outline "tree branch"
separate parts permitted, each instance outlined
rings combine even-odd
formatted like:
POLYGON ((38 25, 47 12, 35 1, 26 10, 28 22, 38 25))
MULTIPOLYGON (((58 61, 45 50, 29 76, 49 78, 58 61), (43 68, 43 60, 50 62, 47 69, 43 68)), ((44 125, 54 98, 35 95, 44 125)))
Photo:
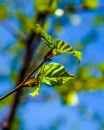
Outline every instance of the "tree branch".
POLYGON ((15 28, 11 25, 9 24, 10 23, 5 20, 2 20, 0 19, 1 24, 5 26, 4 27, 8 29, 12 34, 21 40, 21 41, 26 42, 26 38, 24 34, 15 28))
POLYGON ((5 98, 18 90, 22 87, 23 87, 23 86, 30 78, 44 63, 49 60, 50 60, 51 57, 47 55, 50 54, 51 51, 49 51, 42 62, 36 67, 38 68, 33 69, 27 77, 15 88, 8 93, 2 97, 1 96, 0 101, 4 99, 5 98), (48 59, 48 57, 49 57, 49 58, 48 59))
MULTIPOLYGON (((26 39, 26 47, 24 55, 22 68, 20 74, 20 78, 17 85, 21 83, 23 80, 26 74, 28 68, 31 62, 33 55, 34 52, 37 48, 39 44, 40 40, 39 36, 32 30, 30 34, 26 39)), ((22 89, 19 89, 16 94, 14 98, 13 104, 12 104, 10 112, 8 116, 4 122, 6 122, 7 125, 5 126, 4 124, 3 129, 4 130, 11 130, 11 129, 15 115, 17 109, 20 102, 21 97, 22 93, 22 89)), ((45 22, 44 21, 48 15, 49 14, 38 14, 36 17, 38 23, 40 23, 41 25, 45 22)))

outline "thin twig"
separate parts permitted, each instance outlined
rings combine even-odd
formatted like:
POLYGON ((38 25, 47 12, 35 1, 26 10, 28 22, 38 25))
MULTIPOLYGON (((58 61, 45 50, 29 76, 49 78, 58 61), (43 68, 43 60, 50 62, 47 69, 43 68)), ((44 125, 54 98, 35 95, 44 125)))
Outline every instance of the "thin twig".
POLYGON ((91 9, 87 8, 82 5, 76 7, 75 9, 76 13, 78 11, 91 11, 96 10, 100 10, 104 9, 104 4, 99 5, 97 8, 94 9, 91 9))
POLYGON ((0 101, 7 97, 8 96, 15 92, 23 86, 26 82, 26 80, 27 82, 34 73, 35 72, 47 61, 50 60, 51 56, 47 55, 50 54, 51 51, 49 51, 42 62, 36 67, 38 68, 33 69, 30 73, 22 82, 23 83, 21 83, 15 88, 8 93, 2 97, 1 96, 0 101))
POLYGON ((14 36, 18 37, 21 41, 26 42, 26 38, 24 34, 20 31, 18 30, 14 27, 7 21, 5 20, 1 20, 0 18, 0 23, 4 25, 4 27, 6 27, 14 36))
MULTIPOLYGON (((31 32, 26 38, 26 44, 27 42, 24 54, 23 62, 22 67, 20 73, 20 77, 18 82, 19 84, 23 81, 24 77, 26 74, 26 72, 31 62, 33 55, 33 54, 36 50, 39 44, 36 43, 40 43, 40 38, 32 29, 31 32)), ((13 104, 12 104, 10 112, 8 116, 7 117, 6 123, 7 121, 7 126, 3 126, 3 130, 11 130, 11 129, 14 119, 16 111, 20 102, 20 100, 22 93, 22 89, 19 89, 16 93, 14 97, 13 104)), ((36 17, 38 24, 39 22, 42 26, 43 24, 44 23, 47 16, 47 14, 43 14, 43 15, 38 14, 36 17)))
POLYGON ((66 7, 65 11, 64 9, 65 13, 65 14, 74 13, 82 13, 88 11, 90 12, 91 10, 91 12, 94 11, 104 10, 104 4, 99 5, 99 6, 94 9, 92 9, 85 7, 81 4, 81 5, 73 7, 75 8, 66 7))

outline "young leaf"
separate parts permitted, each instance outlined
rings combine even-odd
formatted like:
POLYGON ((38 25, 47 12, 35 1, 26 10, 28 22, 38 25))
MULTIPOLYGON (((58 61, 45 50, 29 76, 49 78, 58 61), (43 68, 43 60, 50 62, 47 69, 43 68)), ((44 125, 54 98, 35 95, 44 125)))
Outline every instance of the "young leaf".
POLYGON ((80 61, 82 58, 82 53, 79 51, 73 50, 73 48, 68 44, 63 42, 65 41, 61 40, 55 40, 48 34, 43 30, 39 24, 37 24, 37 30, 41 33, 41 37, 42 39, 53 51, 52 50, 53 56, 58 55, 62 53, 68 53, 74 56, 80 61))
POLYGON ((98 7, 99 3, 99 1, 97 0, 83 0, 82 3, 83 1, 83 6, 88 9, 96 9, 98 7))
POLYGON ((29 95, 33 97, 33 96, 37 96, 39 92, 41 84, 40 79, 39 81, 38 75, 28 80, 24 85, 24 87, 35 87, 35 90, 29 94, 29 95))
POLYGON ((62 99, 64 103, 70 105, 74 106, 78 105, 78 97, 75 91, 72 91, 67 94, 65 95, 62 95, 62 99))
POLYGON ((72 50, 74 49, 68 44, 63 42, 65 41, 61 40, 56 40, 56 45, 54 50, 53 51, 53 55, 57 55, 63 53, 68 53, 74 56, 80 61, 82 58, 82 53, 79 51, 72 50))
POLYGON ((42 12, 47 13, 45 12, 49 13, 53 13, 57 6, 57 0, 51 0, 53 1, 49 0, 34 0, 34 4, 35 10, 39 13, 44 13, 42 12))
POLYGON ((40 13, 47 11, 48 11, 49 7, 48 8, 49 0, 44 0, 46 1, 42 0, 34 0, 34 6, 36 11, 40 13))
POLYGON ((41 35, 41 39, 52 49, 56 48, 55 47, 55 40, 47 33, 43 30, 39 24, 37 24, 37 29, 40 33, 41 35))
POLYGON ((69 80, 74 79, 75 75, 69 73, 64 67, 65 66, 60 65, 62 64, 51 62, 53 63, 51 63, 47 65, 45 65, 44 72, 44 74, 42 82, 48 85, 53 86, 58 86, 64 84, 69 81, 69 80))
POLYGON ((38 95, 40 88, 40 84, 36 87, 35 91, 31 92, 29 95, 33 97, 38 95))
POLYGON ((38 74, 34 77, 27 81, 24 85, 28 87, 28 86, 31 87, 36 87, 36 88, 33 92, 32 91, 29 95, 33 97, 33 96, 37 96, 38 94, 42 83, 44 70, 44 63, 38 72, 38 74))

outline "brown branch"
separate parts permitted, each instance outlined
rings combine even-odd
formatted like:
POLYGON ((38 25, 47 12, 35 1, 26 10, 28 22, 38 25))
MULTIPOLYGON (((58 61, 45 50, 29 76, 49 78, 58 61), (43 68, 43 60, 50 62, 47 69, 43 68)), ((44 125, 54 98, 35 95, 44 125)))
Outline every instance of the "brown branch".
MULTIPOLYGON (((26 44, 25 44, 26 46, 23 58, 23 62, 22 67, 20 73, 19 80, 17 85, 21 83, 23 80, 25 76, 30 64, 33 57, 33 55, 39 45, 40 39, 40 38, 32 29, 31 32, 29 35, 29 36, 26 37, 26 44)), ((10 113, 9 114, 4 121, 4 123, 2 123, 7 125, 3 125, 2 130, 3 129, 4 130, 11 130, 15 115, 17 109, 21 100, 22 90, 23 89, 19 89, 16 93, 14 97, 13 103, 11 107, 10 113)), ((44 12, 40 14, 38 14, 36 15, 37 23, 41 24, 42 25, 45 21, 46 17, 50 14, 48 13, 44 13, 44 12)))
MULTIPOLYGON (((33 57, 34 52, 35 52, 38 47, 40 42, 40 38, 39 35, 37 35, 32 29, 31 32, 29 35, 30 36, 27 36, 26 40, 26 44, 25 44, 26 46, 23 58, 23 62, 22 67, 20 73, 19 80, 17 84, 17 85, 21 83, 23 80, 29 67, 33 57)), ((19 105, 22 93, 22 89, 19 89, 16 93, 14 97, 13 104, 12 104, 10 112, 8 116, 7 116, 5 121, 3 122, 6 122, 7 125, 5 126, 4 124, 3 129, 4 130, 11 130, 11 129, 15 115, 17 109, 19 105)), ((42 13, 44 14, 37 14, 36 19, 37 19, 37 23, 40 23, 41 25, 43 24, 45 20, 48 15, 49 14, 42 13)))
MULTIPOLYGON (((17 85, 21 83, 23 80, 26 74, 28 67, 30 64, 33 54, 33 50, 31 48, 32 42, 34 38, 35 34, 31 33, 32 34, 28 37, 25 51, 23 59, 23 62, 22 67, 20 72, 20 76, 18 77, 20 77, 18 82, 17 85)), ((11 130, 11 129, 15 115, 17 109, 20 102, 20 100, 22 93, 22 89, 19 89, 16 93, 13 100, 13 103, 11 107, 10 111, 7 116, 5 120, 4 121, 6 125, 3 126, 3 130, 11 130)))
POLYGON ((1 96, 0 101, 7 97, 8 96, 15 92, 19 89, 24 86, 24 85, 36 71, 47 61, 51 59, 51 55, 48 55, 52 53, 51 52, 50 50, 46 55, 44 59, 37 67, 38 68, 33 69, 30 73, 31 74, 27 75, 27 77, 15 88, 8 93, 2 97, 1 96))

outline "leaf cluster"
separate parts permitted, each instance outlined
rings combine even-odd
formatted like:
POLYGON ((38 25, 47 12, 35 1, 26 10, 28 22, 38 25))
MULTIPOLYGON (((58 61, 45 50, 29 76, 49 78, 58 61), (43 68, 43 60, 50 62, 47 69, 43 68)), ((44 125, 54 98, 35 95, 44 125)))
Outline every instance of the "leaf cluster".
MULTIPOLYGON (((40 87, 42 83, 45 83, 46 85, 53 86, 59 86, 64 84, 75 78, 75 75, 70 73, 64 66, 58 63, 52 62, 48 64, 44 63, 40 68, 36 75, 31 79, 24 84, 26 86, 35 87, 35 91, 29 94, 32 96, 36 96, 39 92, 40 87)), ((45 58, 46 61, 51 59, 54 56, 59 55, 63 53, 67 53, 72 55, 78 59, 79 62, 82 58, 82 53, 79 51, 74 50, 70 45, 61 40, 54 40, 49 34, 45 32, 39 24, 35 25, 37 26, 37 32, 41 34, 41 38, 51 50, 45 58)))

